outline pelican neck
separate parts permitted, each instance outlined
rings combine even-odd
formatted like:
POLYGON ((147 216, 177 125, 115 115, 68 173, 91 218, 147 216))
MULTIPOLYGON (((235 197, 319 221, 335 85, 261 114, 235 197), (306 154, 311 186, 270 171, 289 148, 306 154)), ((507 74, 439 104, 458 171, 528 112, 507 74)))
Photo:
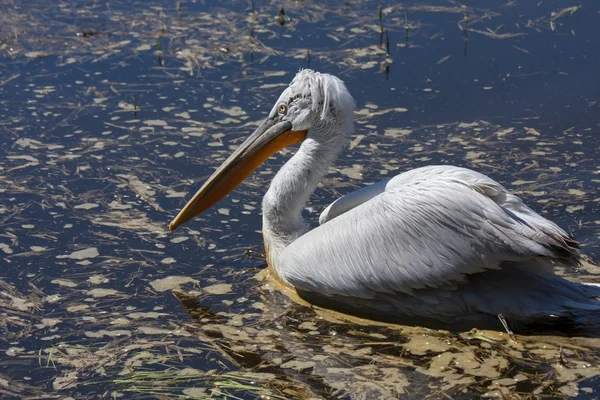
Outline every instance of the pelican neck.
POLYGON ((322 134, 313 136, 311 131, 307 138, 302 144, 297 152, 278 172, 273 179, 268 190, 263 199, 262 207, 263 215, 263 234, 268 263, 277 275, 281 254, 286 247, 309 230, 309 224, 302 216, 302 211, 306 203, 320 181, 327 172, 329 167, 335 159, 344 142, 344 136, 339 134, 322 134), (329 140, 318 140, 323 137, 329 140))

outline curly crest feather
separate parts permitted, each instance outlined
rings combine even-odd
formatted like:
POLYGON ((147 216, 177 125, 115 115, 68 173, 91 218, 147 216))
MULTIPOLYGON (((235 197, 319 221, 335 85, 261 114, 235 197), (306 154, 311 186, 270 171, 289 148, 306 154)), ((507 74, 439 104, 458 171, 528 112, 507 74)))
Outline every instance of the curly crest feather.
POLYGON ((322 106, 320 117, 323 120, 328 120, 335 116, 330 114, 336 110, 348 118, 350 118, 355 108, 355 104, 353 99, 342 80, 330 74, 316 72, 309 69, 301 69, 296 75, 290 84, 289 88, 293 96, 310 97, 312 101, 312 108, 316 113, 322 106))

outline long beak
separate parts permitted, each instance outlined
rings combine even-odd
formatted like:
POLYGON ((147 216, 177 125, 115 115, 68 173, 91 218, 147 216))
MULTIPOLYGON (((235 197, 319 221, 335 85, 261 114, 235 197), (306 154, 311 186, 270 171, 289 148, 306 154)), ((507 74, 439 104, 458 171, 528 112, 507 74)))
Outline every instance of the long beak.
POLYGON ((272 118, 268 118, 255 131, 213 174, 173 220, 168 227, 173 231, 178 227, 211 207, 228 194, 267 159, 272 155, 283 148, 302 141, 306 138, 307 131, 291 131, 292 124, 286 121, 278 122, 272 118))

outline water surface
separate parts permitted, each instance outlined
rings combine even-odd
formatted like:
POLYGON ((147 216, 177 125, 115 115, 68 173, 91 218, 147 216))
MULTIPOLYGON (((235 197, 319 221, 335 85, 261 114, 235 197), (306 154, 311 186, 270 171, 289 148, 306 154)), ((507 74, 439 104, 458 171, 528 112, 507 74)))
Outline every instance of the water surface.
POLYGON ((254 13, 246 0, 219 4, 201 1, 70 2, 53 5, 38 1, 4 2, 0 7, 0 225, 0 335, 0 392, 4 397, 75 398, 209 398, 335 398, 339 399, 524 397, 531 396, 596 398, 599 386, 598 338, 520 335, 518 343, 510 342, 502 332, 449 332, 368 323, 296 304, 256 276, 263 268, 260 201, 273 175, 295 150, 287 148, 271 159, 219 205, 171 235, 167 224, 201 183, 257 125, 298 69, 308 67, 340 76, 357 101, 357 129, 348 146, 313 197, 306 212, 316 225, 319 212, 338 196, 406 169, 437 163, 459 165, 484 172, 524 198, 528 204, 572 233, 581 242, 586 262, 579 270, 559 271, 573 279, 599 282, 600 243, 598 133, 599 6, 592 2, 555 1, 463 2, 431 1, 425 5, 381 3, 382 23, 378 17, 378 1, 304 1, 283 2, 254 1, 254 13), (276 18, 281 5, 289 18, 282 27, 276 18))

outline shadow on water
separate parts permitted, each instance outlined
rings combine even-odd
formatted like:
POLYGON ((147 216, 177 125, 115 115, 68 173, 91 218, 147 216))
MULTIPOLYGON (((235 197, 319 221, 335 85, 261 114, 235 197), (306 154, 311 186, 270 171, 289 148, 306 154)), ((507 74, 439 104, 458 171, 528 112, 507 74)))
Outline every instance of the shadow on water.
POLYGON ((476 326, 461 332, 376 323, 293 302, 259 273, 263 270, 260 203, 271 178, 294 150, 287 149, 271 159, 219 205, 173 235, 166 225, 198 186, 253 129, 299 68, 309 67, 343 77, 358 103, 357 128, 347 148, 313 196, 305 214, 316 223, 319 212, 336 197, 406 169, 437 163, 470 167, 490 175, 577 237, 587 258, 580 269, 557 271, 573 280, 600 282, 600 251, 598 131, 597 70, 600 63, 597 4, 560 1, 536 3, 516 2, 488 4, 434 1, 426 3, 232 1, 215 7, 204 1, 101 2, 77 1, 53 4, 36 1, 6 1, 0 5, 0 260, 0 393, 3 398, 134 398, 310 398, 369 399, 373 398, 598 397, 600 339, 575 335, 520 335, 515 343, 505 333, 476 326))

